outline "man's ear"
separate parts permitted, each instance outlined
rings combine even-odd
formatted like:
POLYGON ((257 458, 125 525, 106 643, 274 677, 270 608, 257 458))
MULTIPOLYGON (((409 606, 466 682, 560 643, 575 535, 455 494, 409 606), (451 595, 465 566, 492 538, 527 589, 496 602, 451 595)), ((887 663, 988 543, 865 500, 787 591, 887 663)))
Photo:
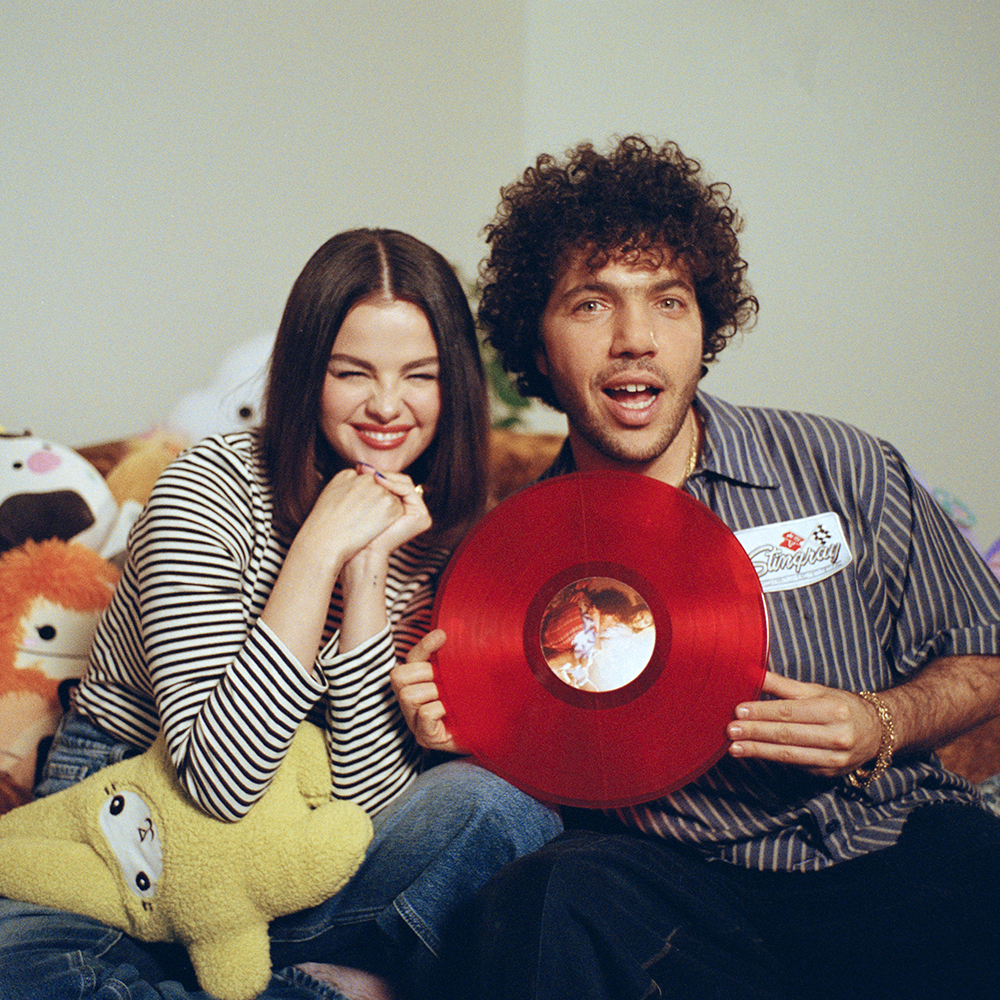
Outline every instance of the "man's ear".
POLYGON ((544 376, 549 377, 547 362, 547 358, 545 354, 544 344, 540 344, 536 350, 534 356, 534 361, 539 372, 544 376))

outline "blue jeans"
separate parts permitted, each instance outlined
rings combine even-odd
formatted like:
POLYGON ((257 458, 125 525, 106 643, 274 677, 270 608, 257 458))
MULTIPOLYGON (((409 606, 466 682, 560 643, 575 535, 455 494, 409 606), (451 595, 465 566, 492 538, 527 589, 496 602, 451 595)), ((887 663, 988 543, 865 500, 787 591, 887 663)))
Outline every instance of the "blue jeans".
MULTIPOLYGON (((318 907, 275 920, 271 926, 272 980, 260 1000, 335 1000, 340 994, 293 967, 306 961, 348 965, 390 977, 401 999, 433 996, 438 989, 439 955, 455 914, 495 872, 512 860, 536 849, 561 831, 559 815, 492 774, 464 760, 452 760, 429 769, 373 819, 376 833, 361 868, 339 893, 318 907)), ((193 1000, 208 997, 198 989, 183 949, 175 945, 149 945, 88 918, 19 902, 0 900, 0 1000, 154 1000, 193 1000)), ((58 734, 38 792, 54 791, 133 751, 76 716, 69 716, 58 734)))

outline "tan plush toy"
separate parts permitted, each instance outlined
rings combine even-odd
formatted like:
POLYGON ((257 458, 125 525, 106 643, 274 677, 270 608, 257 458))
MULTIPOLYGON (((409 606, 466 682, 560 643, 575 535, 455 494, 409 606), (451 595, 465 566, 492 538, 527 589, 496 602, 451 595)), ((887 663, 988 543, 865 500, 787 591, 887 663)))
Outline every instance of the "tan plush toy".
POLYGON ((316 727, 304 722, 264 797, 238 823, 222 823, 196 808, 180 786, 161 735, 145 753, 110 766, 69 789, 17 808, 0 818, 0 895, 84 914, 147 941, 179 941, 186 946, 202 988, 222 1000, 251 1000, 266 987, 270 974, 268 924, 273 918, 316 905, 335 894, 358 868, 373 834, 370 819, 358 805, 331 800, 329 763, 323 735, 316 727))
POLYGON ((186 445, 181 439, 162 432, 155 432, 145 436, 131 439, 126 444, 125 454, 106 474, 107 486, 117 502, 122 506, 130 500, 144 506, 158 477, 186 445))

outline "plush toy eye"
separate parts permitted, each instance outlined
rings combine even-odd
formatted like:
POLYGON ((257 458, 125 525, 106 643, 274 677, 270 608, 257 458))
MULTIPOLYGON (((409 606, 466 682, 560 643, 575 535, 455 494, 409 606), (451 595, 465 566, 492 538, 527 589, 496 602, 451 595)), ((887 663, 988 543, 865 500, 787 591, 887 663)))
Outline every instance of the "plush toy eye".
POLYGON ((111 815, 116 816, 123 812, 125 805, 124 797, 120 795, 117 795, 112 798, 108 808, 111 815))
POLYGON ((141 871, 136 874, 135 881, 136 885, 140 892, 146 892, 150 889, 152 884, 151 881, 145 872, 141 871))
POLYGON ((51 625, 44 625, 36 628, 37 633, 40 639, 47 642, 52 641, 57 636, 57 631, 55 627, 51 625))

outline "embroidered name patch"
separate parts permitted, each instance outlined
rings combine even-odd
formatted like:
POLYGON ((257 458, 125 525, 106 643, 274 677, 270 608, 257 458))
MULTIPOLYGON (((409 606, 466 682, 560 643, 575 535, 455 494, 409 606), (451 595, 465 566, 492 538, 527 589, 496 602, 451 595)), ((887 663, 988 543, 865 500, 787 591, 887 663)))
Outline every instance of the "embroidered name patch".
POLYGON ((745 529, 735 533, 748 555, 760 579, 764 593, 795 589, 817 582, 835 574, 851 563, 853 556, 847 544, 839 517, 831 512, 785 522, 745 529))

